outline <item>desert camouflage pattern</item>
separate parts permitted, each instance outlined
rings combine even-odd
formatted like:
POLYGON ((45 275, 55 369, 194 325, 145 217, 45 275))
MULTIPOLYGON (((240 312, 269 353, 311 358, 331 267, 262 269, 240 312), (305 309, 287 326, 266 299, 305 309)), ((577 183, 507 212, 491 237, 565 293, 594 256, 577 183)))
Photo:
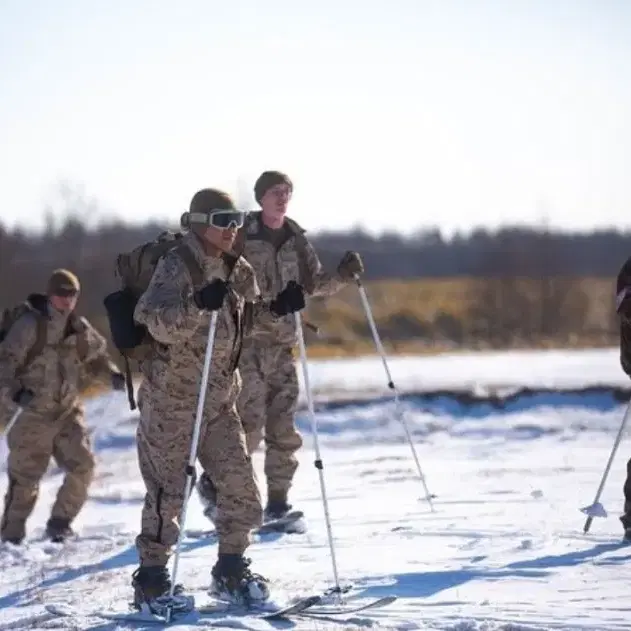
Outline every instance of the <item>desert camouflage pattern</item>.
POLYGON ((260 445, 265 434, 265 454, 264 469, 267 483, 269 497, 286 499, 298 464, 295 454, 302 445, 302 438, 295 426, 294 419, 299 393, 299 387, 295 363, 291 349, 286 346, 260 346, 249 339, 245 344, 239 366, 244 386, 238 402, 238 408, 247 436, 248 451, 252 454, 260 445))
MULTIPOLYGON (((294 418, 298 396, 298 380, 292 350, 297 341, 294 314, 272 319, 263 320, 255 314, 251 330, 246 342, 239 366, 244 386, 238 402, 238 410, 247 433, 248 448, 251 454, 258 447, 265 434, 265 470, 269 494, 279 498, 287 495, 298 464, 295 454, 302 444, 302 439, 295 425, 294 418)), ((263 300, 270 301, 293 280, 302 285, 308 297, 334 294, 348 284, 350 279, 342 277, 338 271, 331 273, 324 270, 314 248, 306 238, 301 227, 291 220, 286 220, 283 230, 270 230, 262 223, 260 211, 249 214, 240 236, 245 257, 254 269, 263 300)))
POLYGON ((32 511, 38 495, 40 481, 47 469, 51 455, 66 474, 50 516, 73 520, 85 503, 95 464, 84 422, 84 410, 79 398, 80 381, 87 362, 99 362, 101 357, 108 360, 105 338, 83 317, 77 321, 81 331, 65 336, 67 316, 50 308, 47 324, 47 344, 39 355, 22 371, 21 367, 28 350, 35 342, 37 333, 36 315, 29 312, 16 321, 0 347, 0 403, 5 423, 18 408, 10 398, 21 387, 31 390, 35 396, 19 417, 7 436, 7 443, 10 451, 7 470, 9 479, 0 531, 2 539, 21 539, 24 535, 26 522, 32 511), (77 349, 78 335, 84 336, 86 355, 81 359, 77 349))
POLYGON ((107 356, 107 343, 104 337, 93 328, 85 318, 78 318, 78 327, 83 330, 78 334, 74 333, 64 338, 68 316, 50 308, 47 323, 47 344, 40 354, 27 366, 22 375, 18 373, 28 350, 35 343, 37 336, 37 319, 34 313, 28 312, 15 322, 0 347, 0 405, 6 409, 15 409, 15 405, 11 399, 13 393, 21 387, 32 390, 35 396, 29 406, 30 412, 43 414, 71 408, 79 397, 79 385, 84 374, 86 364, 95 361, 100 356, 107 356), (79 334, 85 338, 88 351, 83 361, 79 356, 77 345, 79 334))
MULTIPOLYGON (((138 463, 146 486, 146 492, 137 544, 141 565, 166 565, 180 532, 178 522, 184 499, 187 463, 190 450, 211 314, 198 308, 192 299, 195 287, 185 264, 175 251, 171 251, 159 261, 149 286, 138 302, 135 313, 136 321, 146 326, 156 341, 151 359, 142 365, 143 379, 138 398, 141 417, 137 432, 138 463)), ((236 403, 241 387, 241 380, 236 367, 240 357, 245 301, 256 301, 258 290, 253 270, 245 260, 239 259, 234 267, 231 278, 232 286, 219 313, 197 459, 216 485, 218 497, 218 516, 216 524, 220 553, 242 553, 249 544, 249 531, 261 524, 262 508, 252 463, 247 450, 243 428, 236 409, 236 403)), ((216 278, 226 279, 229 271, 225 258, 206 257, 198 239, 192 231, 184 237, 184 242, 191 250, 202 267, 207 283, 216 278)))
MULTIPOLYGON (((298 237, 303 231, 294 221, 286 220, 283 234, 266 228, 260 218, 260 211, 249 214, 239 239, 244 239, 243 255, 254 269, 262 300, 269 302, 293 280, 302 285, 307 295, 318 296, 334 294, 348 284, 348 280, 341 277, 338 272, 331 273, 324 270, 313 246, 306 240, 304 249, 298 246, 298 237)), ((265 343, 292 346, 297 342, 294 315, 290 314, 283 317, 272 319, 254 318, 251 336, 265 343)))
POLYGON ((120 369, 106 352, 89 361, 85 362, 82 367, 82 374, 80 382, 81 388, 87 387, 97 381, 109 384, 113 373, 120 373, 120 369))
POLYGON ((65 473, 64 479, 51 510, 51 517, 74 520, 87 500, 88 490, 93 478, 95 462, 87 429, 84 422, 84 410, 78 405, 55 418, 24 412, 10 431, 7 440, 9 451, 8 466, 9 482, 5 499, 5 508, 1 524, 1 536, 3 540, 21 540, 26 534, 26 523, 36 503, 39 493, 39 484, 49 465, 51 457, 65 473))

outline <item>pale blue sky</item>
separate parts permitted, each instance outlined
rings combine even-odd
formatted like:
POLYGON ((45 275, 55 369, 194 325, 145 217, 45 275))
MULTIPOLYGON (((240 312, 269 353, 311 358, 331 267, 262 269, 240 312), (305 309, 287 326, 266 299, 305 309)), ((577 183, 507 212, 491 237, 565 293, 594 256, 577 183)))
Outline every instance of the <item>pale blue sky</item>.
POLYGON ((0 0, 0 219, 6 224, 40 226, 47 203, 58 209, 57 185, 63 179, 81 186, 107 210, 132 221, 178 218, 197 188, 216 185, 237 194, 239 178, 248 195, 258 173, 269 168, 285 170, 297 185, 290 211, 308 230, 347 228, 359 224, 371 231, 437 225, 447 231, 517 222, 534 223, 545 213, 553 226, 582 229, 597 225, 631 227, 631 1, 619 0, 255 0, 0 0))

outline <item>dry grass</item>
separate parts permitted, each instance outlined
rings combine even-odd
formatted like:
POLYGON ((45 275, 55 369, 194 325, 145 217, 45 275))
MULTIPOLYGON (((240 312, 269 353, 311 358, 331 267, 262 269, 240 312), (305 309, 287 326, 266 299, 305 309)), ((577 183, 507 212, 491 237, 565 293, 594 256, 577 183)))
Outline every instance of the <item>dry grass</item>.
MULTIPOLYGON (((366 282, 365 287, 382 342, 389 355, 433 354, 463 350, 490 350, 490 346, 483 341, 465 336, 463 341, 456 343, 444 332, 449 330, 438 324, 446 321, 466 329, 469 310, 484 281, 480 279, 454 278, 366 282)), ((329 298, 311 300, 304 319, 318 326, 321 333, 317 336, 305 327, 309 358, 318 359, 374 355, 376 350, 357 289, 353 284, 329 298)), ((566 339, 544 339, 530 345, 516 339, 509 347, 514 349, 535 348, 601 347, 617 343, 617 329, 606 328, 613 302, 613 281, 609 278, 586 278, 581 280, 581 288, 590 299, 590 327, 582 334, 566 339)), ((86 390, 87 397, 101 392, 109 386, 98 383, 86 390)))
MULTIPOLYGON (((463 343, 455 344, 447 333, 454 325, 466 331, 468 323, 468 313, 481 289, 482 279, 457 278, 453 279, 427 279, 403 281, 381 281, 364 283, 376 324, 385 347, 392 353, 434 353, 461 347, 463 343)), ((374 345, 357 289, 352 285, 330 298, 313 300, 304 316, 320 328, 320 336, 308 335, 310 354, 315 357, 349 356, 374 352, 374 345)), ((537 342, 537 346, 554 347, 573 345, 598 346, 604 343, 603 336, 592 331, 606 326, 613 303, 612 282, 610 278, 586 278, 581 280, 581 289, 589 296, 591 332, 569 342, 565 340, 545 340, 537 342)), ((466 348, 485 348, 478 340, 466 339, 466 348)))

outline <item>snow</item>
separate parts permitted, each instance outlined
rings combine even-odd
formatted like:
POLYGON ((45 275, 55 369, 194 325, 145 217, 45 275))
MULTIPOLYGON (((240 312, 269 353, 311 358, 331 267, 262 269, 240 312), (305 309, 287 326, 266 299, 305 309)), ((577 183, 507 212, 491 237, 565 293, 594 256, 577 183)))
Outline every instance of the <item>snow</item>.
MULTIPOLYGON (((314 387, 320 443, 340 583, 364 587, 360 599, 395 594, 397 601, 381 609, 352 614, 348 620, 295 618, 293 622, 273 622, 222 614, 195 624, 172 623, 174 629, 193 629, 211 625, 245 629, 337 629, 342 627, 466 631, 542 631, 546 629, 629 629, 630 615, 631 548, 621 544, 620 514, 628 444, 624 438, 601 499, 610 514, 604 519, 595 519, 587 536, 582 533, 585 517, 578 509, 592 503, 626 407, 606 392, 585 394, 548 394, 512 400, 502 410, 483 402, 469 407, 447 396, 426 400, 423 390, 521 386, 576 387, 593 385, 628 386, 628 379, 620 370, 617 348, 592 351, 475 354, 391 359, 389 364, 397 387, 411 395, 402 398, 402 406, 433 500, 434 511, 425 499, 406 434, 387 395, 385 374, 379 358, 309 363, 314 387), (321 403, 350 395, 380 398, 325 405, 321 403)), ((39 540, 62 475, 52 464, 29 525, 31 541, 21 549, 6 544, 0 551, 0 629, 74 629, 107 631, 126 628, 156 628, 105 621, 90 613, 108 605, 125 611, 131 596, 130 578, 137 563, 134 540, 138 531, 143 493, 135 457, 134 435, 137 419, 122 393, 113 393, 87 402, 86 410, 98 456, 98 472, 87 504, 76 522, 81 539, 60 546, 39 540), (78 612, 75 617, 55 618, 45 612, 46 603, 70 605, 78 612)), ((248 552, 255 570, 269 576, 281 595, 297 596, 335 585, 309 420, 304 409, 297 418, 305 440, 291 501, 308 515, 308 533, 257 537, 248 552)), ((204 539, 186 538, 177 577, 201 599, 216 555, 216 544, 204 539)), ((193 493, 186 525, 192 529, 209 527, 193 493)), ((262 476, 262 453, 254 455, 257 472, 262 476)), ((3 473, 0 492, 7 491, 3 473)))
MULTIPOLYGON (((587 385, 597 385, 629 387, 629 379, 620 368, 619 349, 607 349, 556 351, 523 351, 480 353, 467 352, 457 353, 446 353, 435 356, 399 356, 388 359, 388 366, 397 389, 402 392, 418 392, 443 389, 459 390, 498 389, 520 386, 555 388, 577 388, 587 385)), ((349 396, 383 394, 388 383, 381 358, 377 356, 368 356, 357 359, 344 359, 311 361, 310 380, 314 393, 324 400, 335 398, 347 399, 349 396)))

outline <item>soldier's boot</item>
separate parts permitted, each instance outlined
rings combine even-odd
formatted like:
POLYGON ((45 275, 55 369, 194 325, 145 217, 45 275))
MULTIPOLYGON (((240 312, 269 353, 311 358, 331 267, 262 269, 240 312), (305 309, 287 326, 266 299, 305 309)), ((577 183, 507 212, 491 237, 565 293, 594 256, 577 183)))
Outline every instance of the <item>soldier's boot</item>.
POLYGON ((265 602, 270 596, 269 580, 259 574, 252 573, 249 567, 252 561, 239 554, 228 554, 220 553, 217 562, 212 570, 212 580, 209 593, 216 598, 239 604, 256 604, 265 602))
POLYGON ((292 505, 288 503, 286 493, 278 492, 270 492, 268 496, 268 501, 264 510, 263 519, 263 523, 282 518, 292 509, 292 505))
POLYGON ((46 524, 46 535, 52 542, 59 543, 65 542, 69 537, 73 537, 75 533, 70 526, 70 520, 66 518, 56 517, 51 517, 46 524))
POLYGON ((164 615, 168 605, 174 613, 191 611, 195 606, 192 597, 184 595, 184 587, 180 584, 175 585, 173 591, 173 598, 169 597, 172 584, 167 566, 139 566, 132 575, 132 585, 134 589, 134 607, 140 610, 146 607, 153 613, 159 615, 164 615))

